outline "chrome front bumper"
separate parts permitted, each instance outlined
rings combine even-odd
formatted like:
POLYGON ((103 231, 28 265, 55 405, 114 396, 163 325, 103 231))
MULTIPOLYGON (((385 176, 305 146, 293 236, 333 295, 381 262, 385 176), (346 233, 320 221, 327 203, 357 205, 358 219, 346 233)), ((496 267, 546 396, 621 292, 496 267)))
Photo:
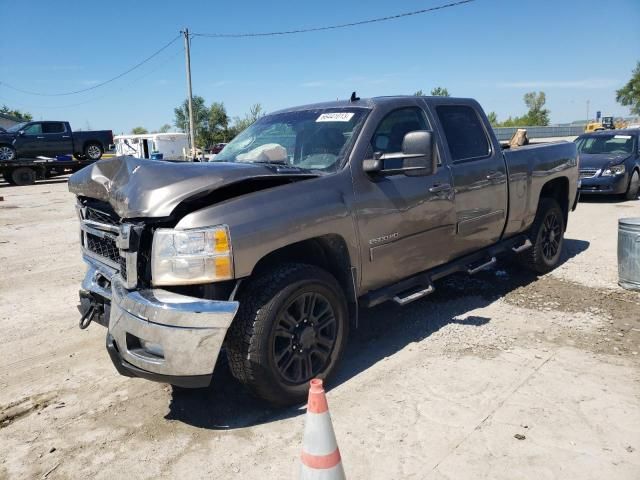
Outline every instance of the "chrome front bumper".
POLYGON ((89 268, 82 288, 111 300, 107 339, 107 348, 116 367, 120 373, 185 386, 203 386, 211 375, 228 329, 238 309, 238 302, 207 300, 178 294, 161 289, 127 290, 117 274, 110 277, 110 290, 105 292, 104 282, 99 281, 107 272, 89 262, 89 268), (199 378, 198 382, 190 382, 189 378, 199 378))

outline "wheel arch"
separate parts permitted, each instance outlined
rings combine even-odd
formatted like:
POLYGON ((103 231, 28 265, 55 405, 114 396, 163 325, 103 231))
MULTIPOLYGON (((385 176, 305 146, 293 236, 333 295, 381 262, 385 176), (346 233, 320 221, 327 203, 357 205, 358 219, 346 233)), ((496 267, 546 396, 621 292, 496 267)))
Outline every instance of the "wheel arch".
POLYGON ((329 234, 311 238, 283 246, 263 256, 255 265, 250 276, 259 275, 273 268, 277 265, 285 263, 300 263, 314 265, 325 270, 335 277, 345 293, 349 307, 351 317, 355 318, 357 311, 356 276, 347 245, 343 237, 337 234, 329 234))
POLYGON ((569 208, 569 181, 567 177, 558 177, 544 184, 541 190, 538 202, 538 209, 543 198, 550 198, 556 200, 562 210, 563 214, 565 229, 567 228, 569 208))

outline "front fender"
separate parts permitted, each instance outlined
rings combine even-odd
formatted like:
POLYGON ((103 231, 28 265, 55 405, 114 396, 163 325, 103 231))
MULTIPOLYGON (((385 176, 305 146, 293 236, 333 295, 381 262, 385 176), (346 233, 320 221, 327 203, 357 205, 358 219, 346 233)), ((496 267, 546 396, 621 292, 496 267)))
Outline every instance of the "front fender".
POLYGON ((352 186, 348 169, 335 174, 276 187, 247 194, 202 209, 187 215, 178 222, 176 228, 181 229, 197 228, 225 224, 229 226, 234 259, 234 270, 237 278, 249 276, 257 262, 270 253, 288 245, 312 238, 333 234, 341 236, 345 240, 351 260, 359 258, 357 237, 351 213, 352 186))

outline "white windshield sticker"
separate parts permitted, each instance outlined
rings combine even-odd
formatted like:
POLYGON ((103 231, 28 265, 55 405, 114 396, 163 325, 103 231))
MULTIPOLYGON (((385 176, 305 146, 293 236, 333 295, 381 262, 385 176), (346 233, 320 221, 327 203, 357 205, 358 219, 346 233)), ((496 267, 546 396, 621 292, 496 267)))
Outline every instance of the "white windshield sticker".
POLYGON ((629 135, 615 135, 614 138, 625 139, 630 139, 633 138, 629 135))
POLYGON ((316 122, 349 122, 355 113, 352 112, 337 112, 333 113, 324 113, 319 116, 316 120, 316 122))

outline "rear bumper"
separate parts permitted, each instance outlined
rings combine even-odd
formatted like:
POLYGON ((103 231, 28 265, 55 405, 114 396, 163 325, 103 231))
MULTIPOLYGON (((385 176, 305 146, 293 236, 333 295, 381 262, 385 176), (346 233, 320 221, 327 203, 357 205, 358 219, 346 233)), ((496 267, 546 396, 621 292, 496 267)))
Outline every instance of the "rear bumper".
POLYGON ((127 291, 118 278, 114 277, 111 287, 112 295, 107 341, 107 349, 116 368, 121 374, 188 387, 206 386, 209 382, 226 334, 238 308, 238 302, 205 300, 177 294, 159 289, 127 291))
POLYGON ((630 179, 626 173, 624 175, 610 176, 609 177, 599 176, 581 179, 581 183, 580 192, 583 194, 621 194, 625 193, 630 179))

